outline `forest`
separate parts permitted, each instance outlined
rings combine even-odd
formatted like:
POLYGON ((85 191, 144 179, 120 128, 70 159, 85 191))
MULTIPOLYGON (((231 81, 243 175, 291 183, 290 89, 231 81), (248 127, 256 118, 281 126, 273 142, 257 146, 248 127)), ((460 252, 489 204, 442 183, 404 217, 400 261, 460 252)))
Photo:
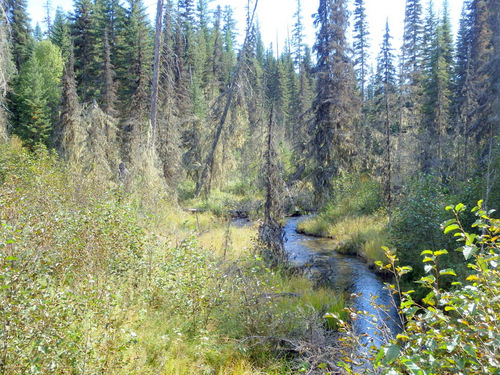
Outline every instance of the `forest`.
POLYGON ((153 23, 143 0, 74 0, 70 13, 44 0, 44 24, 31 25, 27 0, 0 0, 0 374, 500 374, 500 222, 494 209, 500 207, 500 4, 499 0, 465 0, 456 36, 445 0, 439 9, 433 0, 406 0, 401 44, 395 45, 388 20, 377 56, 371 56, 371 36, 364 0, 319 0, 314 18, 315 44, 307 46, 301 0, 296 0, 293 25, 282 47, 265 46, 256 15, 259 0, 247 0, 246 20, 236 20, 231 6, 212 6, 210 0, 158 0, 153 23), (283 231, 292 216, 299 217, 293 236, 322 244, 318 255, 358 261, 384 285, 392 306, 383 306, 371 299, 376 312, 394 308, 398 329, 393 329, 382 316, 358 310, 352 289, 332 287, 328 261, 307 261, 297 267, 290 255, 291 232, 283 231), (357 331, 356 322, 366 318, 378 329, 374 335, 357 331))

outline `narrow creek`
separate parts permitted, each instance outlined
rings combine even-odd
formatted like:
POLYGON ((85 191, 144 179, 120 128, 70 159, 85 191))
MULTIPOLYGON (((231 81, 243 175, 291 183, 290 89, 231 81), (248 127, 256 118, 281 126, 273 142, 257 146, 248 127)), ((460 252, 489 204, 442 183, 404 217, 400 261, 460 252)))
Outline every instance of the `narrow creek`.
POLYGON ((356 294, 353 298, 352 304, 356 311, 366 311, 369 315, 362 315, 353 321, 353 327, 357 335, 361 337, 364 344, 372 340, 375 345, 379 346, 384 343, 384 337, 391 337, 401 330, 401 323, 391 296, 385 288, 383 280, 376 275, 363 261, 352 256, 341 255, 334 251, 335 242, 330 239, 312 237, 297 233, 296 228, 299 222, 306 219, 306 217, 297 217, 288 219, 285 229, 285 247, 289 260, 293 266, 302 268, 306 275, 327 285, 347 295, 356 294), (374 306, 373 301, 378 305, 388 306, 385 309, 374 306), (377 317, 378 323, 373 319, 370 315, 377 317), (380 329, 380 321, 382 325, 386 329, 380 329), (383 336, 379 332, 384 332, 383 336))

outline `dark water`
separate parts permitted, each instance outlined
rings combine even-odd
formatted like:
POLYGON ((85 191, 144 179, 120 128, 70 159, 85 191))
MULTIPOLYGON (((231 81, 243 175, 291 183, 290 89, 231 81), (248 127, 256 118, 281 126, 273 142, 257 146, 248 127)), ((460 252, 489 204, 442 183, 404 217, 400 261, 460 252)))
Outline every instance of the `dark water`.
POLYGON ((306 275, 346 294, 357 294, 353 297, 352 306, 358 311, 365 312, 369 315, 358 314, 358 318, 352 322, 356 333, 362 338, 362 342, 367 343, 372 342, 378 346, 384 343, 390 338, 394 337, 396 333, 401 331, 400 327, 401 323, 393 299, 385 288, 384 283, 363 261, 351 256, 340 255, 333 250, 335 243, 332 239, 316 238, 296 233, 296 224, 306 217, 289 218, 285 227, 285 247, 292 265, 302 268, 306 275), (373 302, 377 305, 387 306, 384 308, 374 307, 373 302))

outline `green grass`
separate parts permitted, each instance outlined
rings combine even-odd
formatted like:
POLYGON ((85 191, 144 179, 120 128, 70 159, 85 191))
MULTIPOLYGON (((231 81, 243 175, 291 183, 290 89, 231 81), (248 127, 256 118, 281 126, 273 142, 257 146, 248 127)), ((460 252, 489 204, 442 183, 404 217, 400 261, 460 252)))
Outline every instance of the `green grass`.
POLYGON ((336 250, 341 253, 361 256, 365 259, 370 267, 374 266, 376 261, 386 261, 384 252, 381 247, 386 246, 390 243, 387 227, 389 220, 388 216, 381 213, 376 213, 368 215, 343 217, 333 221, 324 215, 319 215, 303 222, 299 223, 298 229, 303 233, 333 238, 337 243, 336 250))
POLYGON ((151 195, 148 202, 139 202, 136 194, 122 194, 117 185, 100 180, 100 176, 80 173, 77 166, 67 167, 45 149, 30 155, 15 139, 9 144, 0 145, 0 200, 2 225, 0 231, 0 303, 3 322, 9 322, 9 330, 0 330, 0 347, 5 373, 200 374, 284 374, 292 372, 289 361, 268 345, 246 340, 250 337, 287 337, 293 340, 306 340, 310 326, 320 332, 328 325, 323 316, 327 311, 342 314, 344 297, 331 290, 315 288, 312 282, 302 277, 292 277, 285 271, 270 270, 255 256, 251 240, 256 234, 256 227, 233 228, 210 212, 191 215, 169 201, 157 198, 168 194, 151 195))

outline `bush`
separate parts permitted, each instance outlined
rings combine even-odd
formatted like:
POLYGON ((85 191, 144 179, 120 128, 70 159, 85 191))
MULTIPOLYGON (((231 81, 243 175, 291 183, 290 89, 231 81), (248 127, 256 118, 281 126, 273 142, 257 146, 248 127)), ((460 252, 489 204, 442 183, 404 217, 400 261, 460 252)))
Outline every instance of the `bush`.
MULTIPOLYGON (((443 279, 456 277, 456 272, 450 268, 441 268, 439 259, 447 254, 446 250, 431 251, 427 250, 422 252, 424 266, 426 274, 418 281, 428 292, 421 305, 414 300, 411 291, 401 293, 400 311, 404 316, 407 322, 405 329, 388 345, 383 347, 375 354, 374 372, 388 374, 500 374, 500 327, 497 323, 500 319, 500 270, 498 266, 500 258, 500 220, 491 218, 491 212, 484 212, 479 201, 478 207, 474 208, 477 220, 473 225, 479 233, 466 233, 458 216, 465 211, 465 206, 461 204, 446 209, 453 212, 455 217, 443 225, 445 233, 453 233, 461 245, 457 250, 466 260, 471 273, 465 282, 454 281, 452 291, 442 288, 443 279)), ((410 267, 401 267, 394 265, 397 259, 391 252, 386 251, 391 261, 385 268, 393 271, 397 280, 404 274, 410 271, 410 267)), ((389 287, 396 293, 400 293, 393 285, 389 287)))

